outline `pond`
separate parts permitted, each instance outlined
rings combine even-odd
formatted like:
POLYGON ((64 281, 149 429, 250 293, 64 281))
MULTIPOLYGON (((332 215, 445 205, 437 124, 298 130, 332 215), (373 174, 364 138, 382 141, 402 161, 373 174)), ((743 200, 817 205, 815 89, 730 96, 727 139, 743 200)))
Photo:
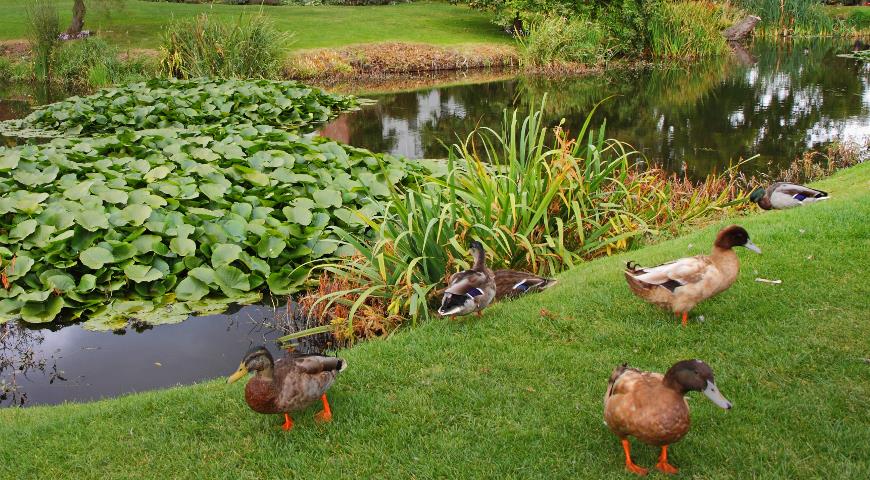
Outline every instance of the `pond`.
MULTIPOLYGON (((835 140, 852 140, 864 145, 870 133, 870 70, 861 62, 836 56, 850 49, 850 43, 827 40, 779 44, 754 44, 745 55, 671 69, 612 70, 600 75, 563 78, 513 78, 466 85, 443 86, 399 93, 362 93, 378 102, 340 117, 320 130, 326 135, 357 146, 414 157, 446 157, 441 141, 448 143, 479 125, 498 128, 503 108, 527 108, 548 94, 546 118, 553 123, 564 117, 568 129, 575 132, 596 102, 610 96, 599 108, 593 125, 606 119, 608 136, 628 142, 645 155, 648 161, 676 172, 684 168, 694 178, 727 167, 730 162, 757 154, 761 157, 744 167, 750 173, 765 173, 785 165, 808 149, 821 148, 835 140)), ((273 345, 278 333, 271 328, 276 312, 271 305, 255 305, 225 314, 191 318, 183 323, 139 331, 129 327, 123 335, 91 332, 75 325, 56 330, 32 330, 16 325, 0 326, 0 405, 33 405, 88 400, 219 377, 233 371, 251 343, 273 345), (15 392, 1 393, 15 384, 15 392)), ((36 105, 63 98, 63 92, 35 91, 27 87, 0 87, 0 119, 22 117, 36 105)))
POLYGON ((836 56, 851 49, 848 41, 816 40, 779 44, 755 43, 746 54, 682 67, 608 71, 604 74, 570 78, 520 78, 477 84, 442 87, 408 92, 365 95, 378 103, 344 115, 322 129, 323 134, 354 145, 415 158, 439 158, 447 156, 441 141, 450 144, 478 125, 499 129, 503 108, 527 108, 547 94, 546 119, 553 125, 563 117, 569 130, 577 133, 586 115, 596 103, 610 96, 598 109, 593 126, 606 119, 606 136, 628 142, 653 164, 659 164, 671 171, 680 171, 685 161, 688 175, 696 177, 728 167, 729 162, 760 155, 743 169, 749 173, 765 173, 785 166, 808 149, 822 148, 833 140, 853 140, 863 144, 870 130, 870 70, 863 62, 836 56))

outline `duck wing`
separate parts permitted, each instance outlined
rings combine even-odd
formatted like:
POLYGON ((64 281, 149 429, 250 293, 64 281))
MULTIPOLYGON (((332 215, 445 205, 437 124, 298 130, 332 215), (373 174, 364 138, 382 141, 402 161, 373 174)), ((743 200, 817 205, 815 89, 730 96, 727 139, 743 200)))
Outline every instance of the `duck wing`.
POLYGON ((444 292, 454 295, 469 295, 473 297, 483 294, 483 289, 493 280, 484 272, 472 270, 457 272, 457 273, 451 276, 448 287, 444 292))
POLYGON ((712 261, 706 256, 696 256, 683 258, 653 267, 643 268, 629 261, 625 273, 638 282, 651 286, 661 286, 673 292, 676 288, 701 281, 706 270, 712 265, 712 261))
POLYGON ((296 355, 291 358, 295 367, 305 374, 314 375, 324 372, 337 371, 342 371, 347 366, 343 359, 331 356, 311 355, 296 355))
POLYGON ((807 198, 815 198, 817 199, 827 197, 828 193, 823 191, 797 184, 782 182, 776 182, 771 187, 771 194, 775 193, 779 193, 787 195, 801 201, 807 198))

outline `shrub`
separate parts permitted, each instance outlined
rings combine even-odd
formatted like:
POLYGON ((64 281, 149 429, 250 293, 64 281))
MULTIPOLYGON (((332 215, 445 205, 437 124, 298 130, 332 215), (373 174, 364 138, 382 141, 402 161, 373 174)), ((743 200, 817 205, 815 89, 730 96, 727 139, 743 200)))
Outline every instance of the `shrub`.
POLYGON ((851 26, 857 30, 865 30, 870 29, 870 12, 866 9, 853 9, 849 15, 846 20, 847 25, 851 26))
POLYGON ((56 5, 53 0, 34 0, 27 5, 27 12, 34 59, 34 71, 38 79, 44 80, 50 78, 53 53, 58 43, 58 36, 60 32, 60 24, 56 5))
POLYGON ((277 30, 264 15, 242 16, 234 23, 222 22, 203 14, 195 18, 176 21, 167 26, 161 50, 160 66, 163 73, 180 78, 211 76, 230 78, 267 78, 277 75, 283 60, 283 49, 290 38, 277 30))
POLYGON ((569 20, 564 17, 545 17, 531 26, 529 33, 526 37, 519 37, 518 41, 521 45, 520 62, 525 66, 542 66, 570 62, 593 64, 605 60, 608 56, 607 37, 603 29, 597 24, 588 20, 569 20))
POLYGON ((135 59, 129 58, 123 61, 119 59, 118 51, 104 40, 97 37, 90 37, 79 40, 67 42, 56 53, 54 80, 68 87, 102 87, 112 84, 129 83, 143 80, 153 74, 157 67, 147 59, 135 59))

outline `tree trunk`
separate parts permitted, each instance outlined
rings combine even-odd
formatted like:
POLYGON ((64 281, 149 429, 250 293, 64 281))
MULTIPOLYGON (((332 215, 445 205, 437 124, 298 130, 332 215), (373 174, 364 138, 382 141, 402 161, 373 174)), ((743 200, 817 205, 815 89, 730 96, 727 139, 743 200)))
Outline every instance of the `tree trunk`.
POLYGON ((70 25, 66 33, 71 36, 78 35, 82 30, 84 25, 85 7, 84 0, 75 0, 73 7, 73 17, 70 25))
POLYGON ((737 42, 742 40, 751 35, 757 22, 761 20, 759 16, 750 15, 745 18, 731 27, 727 29, 722 33, 729 42, 737 42))

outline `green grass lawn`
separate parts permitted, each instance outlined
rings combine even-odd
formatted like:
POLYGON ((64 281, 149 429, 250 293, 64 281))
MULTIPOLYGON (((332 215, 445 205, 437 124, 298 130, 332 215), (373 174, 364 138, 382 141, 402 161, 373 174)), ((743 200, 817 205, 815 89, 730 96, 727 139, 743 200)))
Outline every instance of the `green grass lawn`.
MULTIPOLYGON (((708 250, 718 228, 736 221, 729 219, 695 233, 631 253, 591 262, 560 276, 560 284, 545 293, 489 308, 481 319, 435 321, 343 352, 350 365, 330 391, 336 421, 323 427, 312 422, 315 407, 297 416, 296 428, 287 434, 278 430, 281 418, 252 413, 242 401, 243 382, 229 387, 220 380, 93 403, 0 410, 0 478, 626 478, 620 444, 602 423, 602 398, 611 369, 620 361, 662 372, 679 359, 702 358, 713 367, 720 390, 735 404, 731 411, 720 410, 698 393, 691 394, 693 428, 685 439, 670 449, 671 462, 682 469, 680 478, 865 478, 870 468, 870 356, 867 273, 870 262, 870 164, 862 164, 817 184, 834 195, 828 202, 790 211, 766 212, 738 219, 765 253, 760 256, 741 248, 742 271, 734 287, 695 309, 689 328, 680 328, 674 316, 643 303, 629 293, 622 276, 622 265, 630 258, 647 265, 708 250), (783 280, 781 286, 754 282, 755 277, 783 280), (541 316, 542 306, 553 314, 541 316)), ((653 466, 658 449, 635 444, 634 460, 642 466, 653 466)))
MULTIPOLYGON (((446 3, 421 3, 367 7, 315 6, 307 7, 293 6, 263 7, 262 12, 273 20, 278 28, 295 34, 291 48, 297 49, 340 46, 359 43, 390 41, 420 42, 441 45, 471 43, 511 43, 510 37, 504 34, 491 22, 489 14, 446 3)), ((252 14, 260 11, 261 7, 150 2, 138 0, 124 0, 122 9, 107 15, 95 7, 87 14, 85 28, 98 31, 124 48, 158 48, 163 26, 173 18, 192 17, 204 11, 228 20, 234 20, 244 13, 252 14)), ((27 34, 25 1, 17 0, 0 0, 0 40, 24 38, 27 34)), ((63 27, 69 24, 72 0, 58 1, 63 27)))

